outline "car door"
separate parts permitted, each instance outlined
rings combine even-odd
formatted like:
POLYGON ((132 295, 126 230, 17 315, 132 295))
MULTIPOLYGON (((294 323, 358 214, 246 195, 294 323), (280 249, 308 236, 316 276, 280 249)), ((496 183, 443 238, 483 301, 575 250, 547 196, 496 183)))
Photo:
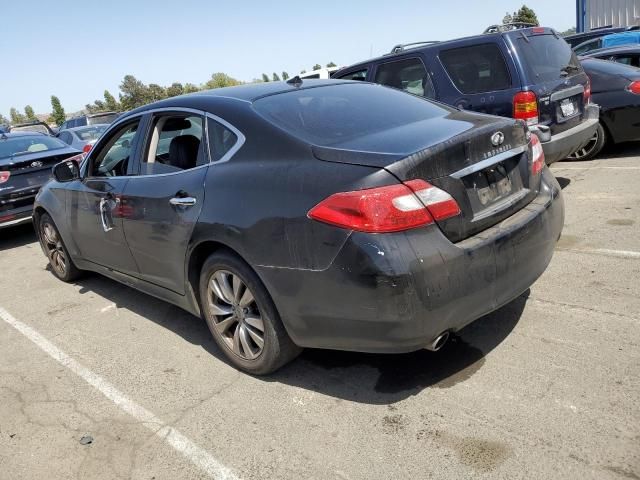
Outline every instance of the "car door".
POLYGON ((142 154, 136 168, 136 174, 131 177, 124 188, 122 207, 127 213, 123 219, 124 230, 129 247, 138 266, 140 278, 180 294, 185 294, 185 259, 187 248, 205 198, 204 183, 210 157, 206 135, 206 118, 203 112, 192 110, 153 111, 149 116, 147 133, 141 150, 142 154))
POLYGON ((68 202, 69 220, 76 244, 83 259, 126 274, 135 275, 138 269, 125 240, 122 222, 126 210, 122 208, 122 193, 129 179, 127 175, 134 164, 139 145, 139 135, 142 117, 137 117, 119 125, 107 134, 90 154, 84 167, 82 180, 69 187, 68 202))

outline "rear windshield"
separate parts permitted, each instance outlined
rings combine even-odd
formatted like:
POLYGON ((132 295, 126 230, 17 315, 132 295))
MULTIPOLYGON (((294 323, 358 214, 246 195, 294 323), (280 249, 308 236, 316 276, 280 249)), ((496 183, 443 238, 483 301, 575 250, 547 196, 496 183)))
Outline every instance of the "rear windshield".
POLYGON ((35 125, 31 125, 14 127, 11 128, 11 131, 29 131, 47 134, 51 133, 50 132, 45 126, 36 124, 35 125))
POLYGON ((526 39, 521 36, 517 36, 516 46, 523 59, 522 63, 530 80, 534 82, 538 81, 543 82, 556 80, 570 76, 583 71, 576 55, 568 44, 562 39, 550 34, 543 34, 541 35, 529 35, 526 39))
POLYGON ((67 147, 65 143, 55 138, 42 135, 27 135, 16 137, 0 137, 0 159, 13 157, 50 150, 54 150, 67 147))
POLYGON ((118 117, 118 113, 110 113, 108 114, 97 114, 87 118, 87 123, 91 125, 96 124, 110 124, 118 117))
POLYGON ((95 126, 78 129, 74 131, 75 135, 83 141, 90 141, 98 139, 101 135, 106 129, 108 125, 95 125, 95 126))
POLYGON ((298 90, 265 97, 256 101, 253 106, 259 113, 271 122, 295 136, 315 145, 324 146, 333 146, 376 133, 423 121, 448 114, 451 110, 443 106, 394 89, 376 85, 353 83, 298 90))

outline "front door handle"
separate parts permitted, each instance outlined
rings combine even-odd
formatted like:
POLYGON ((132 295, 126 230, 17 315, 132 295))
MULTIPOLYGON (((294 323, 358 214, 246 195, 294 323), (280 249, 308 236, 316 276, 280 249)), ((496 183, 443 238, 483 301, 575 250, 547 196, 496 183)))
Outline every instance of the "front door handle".
POLYGON ((169 199, 169 203, 174 206, 186 207, 195 205, 197 203, 197 199, 193 197, 189 197, 187 196, 185 197, 176 197, 169 199))
POLYGON ((115 198, 109 194, 109 195, 100 199, 99 208, 100 217, 103 229, 106 233, 114 228, 112 216, 112 210, 119 202, 120 198, 115 198))

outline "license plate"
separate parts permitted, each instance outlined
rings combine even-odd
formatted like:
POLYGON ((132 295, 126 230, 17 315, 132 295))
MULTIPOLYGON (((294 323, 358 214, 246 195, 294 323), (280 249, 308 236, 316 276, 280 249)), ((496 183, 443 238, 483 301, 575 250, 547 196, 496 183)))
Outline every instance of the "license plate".
POLYGON ((485 206, 497 200, 507 196, 512 192, 512 185, 511 180, 503 166, 499 165, 497 167, 489 169, 480 173, 485 179, 485 186, 476 186, 477 195, 481 205, 485 206))
POLYGON ((566 99, 568 100, 563 100, 560 106, 561 108, 562 114, 564 117, 568 117, 574 115, 575 111, 575 107, 574 103, 570 100, 566 99))

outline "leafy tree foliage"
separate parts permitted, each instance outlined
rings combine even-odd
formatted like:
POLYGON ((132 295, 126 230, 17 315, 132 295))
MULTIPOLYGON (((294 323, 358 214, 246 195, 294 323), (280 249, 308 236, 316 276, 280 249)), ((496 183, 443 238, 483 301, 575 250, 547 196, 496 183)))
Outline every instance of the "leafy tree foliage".
POLYGON ((262 81, 265 82, 269 82, 270 80, 267 74, 263 73, 262 76, 262 81))
POLYGON ((111 111, 119 111, 121 110, 121 106, 119 103, 111 93, 107 90, 105 90, 103 95, 104 97, 104 105, 106 110, 111 111))
POLYGON ((323 67, 319 64, 315 64, 312 68, 312 72, 314 70, 318 70, 322 68, 323 67))
POLYGON ((505 15, 502 20, 502 24, 505 25, 513 22, 513 16, 508 12, 506 12, 505 15))
POLYGON ((177 82, 173 82, 171 86, 167 87, 166 91, 167 97, 172 97, 176 96, 181 95, 184 93, 184 88, 182 84, 177 82))
POLYGON ((566 36, 571 35, 576 33, 576 27, 572 27, 562 32, 560 32, 561 37, 562 36, 566 36))
POLYGON ((525 5, 523 5, 518 11, 514 12, 512 20, 514 22, 521 22, 530 23, 534 25, 539 25, 539 22, 537 16, 533 10, 525 5))
POLYGON ((210 89, 227 87, 241 84, 241 82, 234 78, 222 72, 212 74, 211 79, 204 84, 205 89, 210 89))
POLYGON ((29 105, 27 105, 24 110, 25 112, 26 120, 29 121, 36 121, 38 120, 34 112, 33 108, 29 105))
POLYGON ((52 113, 50 117, 51 122, 48 123, 54 123, 59 126, 65 121, 66 117, 65 111, 61 104, 61 103, 58 97, 54 95, 51 96, 52 113))
POLYGON ((123 110, 130 110, 149 103, 148 100, 149 97, 146 85, 132 75, 126 75, 120 85, 121 92, 119 96, 123 110))
POLYGON ((274 72, 272 78, 274 82, 280 81, 280 77, 274 72))
POLYGON ((334 62, 330 62, 325 66, 328 68, 336 67, 337 66, 334 62))
POLYGON ((24 115, 17 110, 16 108, 12 107, 10 110, 10 115, 11 123, 14 124, 24 123, 26 119, 24 115))
POLYGON ((186 83, 184 87, 184 94, 193 93, 198 92, 200 89, 195 85, 191 83, 186 83))
POLYGON ((287 80, 290 78, 289 74, 285 71, 283 71, 282 74, 282 80, 286 81, 287 80))

